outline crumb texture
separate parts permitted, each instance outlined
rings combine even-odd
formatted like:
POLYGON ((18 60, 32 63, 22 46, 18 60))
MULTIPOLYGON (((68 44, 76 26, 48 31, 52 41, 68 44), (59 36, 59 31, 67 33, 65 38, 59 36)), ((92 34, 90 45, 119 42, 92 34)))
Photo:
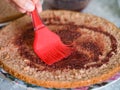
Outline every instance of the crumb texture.
POLYGON ((59 35, 61 39, 64 43, 69 45, 73 48, 73 52, 69 57, 62 60, 50 66, 41 61, 34 52, 33 49, 32 45, 34 38, 34 33, 32 25, 31 20, 30 18, 26 16, 17 20, 1 30, 0 33, 0 62, 3 66, 5 70, 17 77, 30 83, 35 84, 46 87, 66 88, 82 86, 93 84, 107 79, 109 78, 117 72, 119 71, 120 67, 120 33, 117 27, 115 26, 111 23, 99 17, 87 14, 83 14, 75 12, 67 11, 45 11, 41 13, 41 17, 43 21, 51 30, 59 35))

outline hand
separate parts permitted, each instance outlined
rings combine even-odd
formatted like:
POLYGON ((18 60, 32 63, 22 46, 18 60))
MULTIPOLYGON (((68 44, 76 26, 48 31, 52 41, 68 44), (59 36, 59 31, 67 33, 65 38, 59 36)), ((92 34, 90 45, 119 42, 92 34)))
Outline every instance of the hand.
POLYGON ((42 7, 40 1, 41 0, 6 0, 10 2, 8 3, 11 3, 14 7, 15 5, 15 9, 16 7, 20 12, 24 13, 28 13, 34 10, 35 8, 36 7, 39 13, 40 12, 42 11, 42 7))

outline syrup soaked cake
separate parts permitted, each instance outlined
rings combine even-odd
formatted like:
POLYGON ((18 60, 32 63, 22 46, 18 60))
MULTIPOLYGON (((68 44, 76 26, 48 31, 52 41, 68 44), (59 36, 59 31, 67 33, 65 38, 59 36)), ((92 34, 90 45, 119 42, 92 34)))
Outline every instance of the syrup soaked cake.
POLYGON ((111 23, 104 19, 92 15, 79 13, 78 12, 64 11, 45 11, 41 13, 41 17, 45 25, 54 32, 58 34, 63 42, 68 45, 70 45, 72 49, 72 53, 69 57, 65 58, 62 60, 51 65, 46 64, 34 53, 33 49, 34 31, 32 25, 32 23, 30 17, 26 16, 23 17, 11 23, 0 31, 0 63, 3 68, 8 72, 14 76, 29 83, 38 85, 39 86, 49 87, 56 88, 70 88, 84 86, 94 84, 106 80, 112 76, 120 70, 120 33, 117 27, 111 23))

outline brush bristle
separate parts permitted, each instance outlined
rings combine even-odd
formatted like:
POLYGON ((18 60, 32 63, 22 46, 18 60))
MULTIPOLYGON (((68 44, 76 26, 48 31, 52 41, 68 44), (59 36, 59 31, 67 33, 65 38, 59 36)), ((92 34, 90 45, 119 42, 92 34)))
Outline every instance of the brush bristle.
POLYGON ((44 28, 40 28, 40 30, 36 30, 35 33, 34 46, 34 50, 37 55, 41 58, 41 60, 45 62, 46 64, 51 65, 56 62, 57 62, 63 59, 64 58, 65 58, 70 55, 72 50, 71 49, 71 48, 64 44, 63 43, 60 38, 57 34, 49 30, 47 27, 42 27, 44 28))
POLYGON ((72 51, 71 48, 66 45, 62 44, 58 44, 58 42, 55 46, 54 44, 53 47, 49 48, 50 49, 46 51, 48 52, 44 53, 44 55, 39 55, 42 60, 45 60, 43 61, 49 65, 53 65, 52 64, 61 60, 64 58, 66 58, 70 55, 72 51))

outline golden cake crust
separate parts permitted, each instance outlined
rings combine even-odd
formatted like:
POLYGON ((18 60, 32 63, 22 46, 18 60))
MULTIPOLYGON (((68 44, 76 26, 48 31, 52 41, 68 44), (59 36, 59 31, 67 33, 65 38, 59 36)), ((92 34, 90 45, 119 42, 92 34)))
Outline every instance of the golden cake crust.
MULTIPOLYGON (((38 71, 38 69, 37 68, 28 66, 27 63, 29 63, 29 60, 25 58, 20 56, 18 52, 18 46, 16 46, 13 42, 15 41, 16 37, 20 36, 24 30, 28 30, 32 28, 31 19, 27 16, 25 16, 11 23, 0 31, 0 63, 3 68, 12 75, 13 75, 18 78, 32 84, 34 84, 45 87, 54 88, 72 88, 76 87, 85 86, 101 82, 108 79, 120 70, 120 60, 119 58, 120 54, 119 50, 120 48, 120 44, 119 40, 120 36, 120 32, 119 32, 118 28, 111 23, 103 19, 102 18, 87 14, 83 14, 75 12, 67 11, 45 11, 41 13, 41 17, 48 26, 48 27, 52 29, 53 27, 54 26, 49 26, 49 22, 51 23, 60 23, 65 24, 69 22, 74 22, 75 25, 83 25, 91 26, 95 28, 102 28, 103 31, 106 31, 113 35, 116 38, 117 42, 117 53, 112 56, 109 61, 109 62, 104 64, 99 67, 91 67, 88 69, 67 69, 67 68, 64 70, 52 70, 54 71, 44 70, 38 71), (60 17, 59 22, 57 21, 59 20, 52 21, 52 20, 48 22, 48 18, 49 19, 54 17, 60 17)), ((107 46, 109 44, 109 40, 108 42, 107 46)), ((42 69, 42 64, 41 67, 42 69)))

